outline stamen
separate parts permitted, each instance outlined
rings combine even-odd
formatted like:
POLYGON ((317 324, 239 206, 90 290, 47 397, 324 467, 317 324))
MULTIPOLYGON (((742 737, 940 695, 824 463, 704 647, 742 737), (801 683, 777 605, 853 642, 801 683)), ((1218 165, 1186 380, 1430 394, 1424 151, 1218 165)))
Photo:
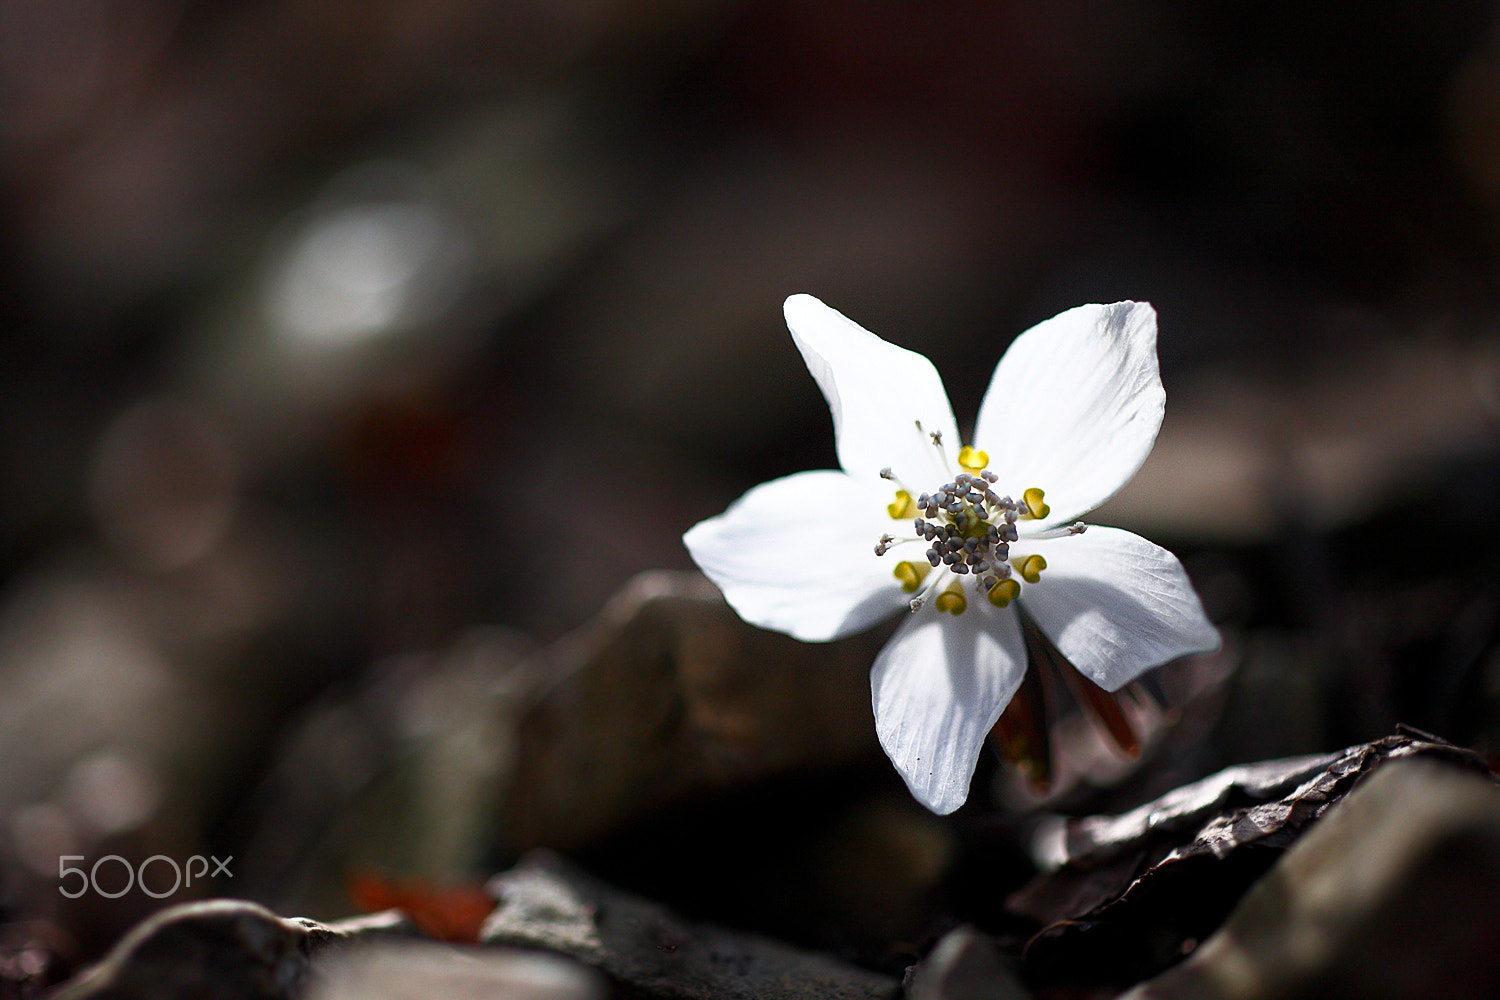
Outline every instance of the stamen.
POLYGON ((1081 521, 1077 521, 1070 525, 1058 527, 1044 531, 1028 534, 1028 540, 1041 540, 1065 537, 1082 534, 1087 530, 1088 525, 1081 521))
POLYGON ((1023 500, 1028 511, 1021 516, 1036 519, 1044 518, 1050 511, 1050 507, 1043 502, 1044 491, 1036 487, 1030 487, 1023 494, 1023 500))
POLYGON ((945 580, 949 579, 949 574, 940 570, 937 572, 928 574, 921 591, 909 604, 911 611, 915 612, 921 609, 931 595, 945 580))
MULTIPOLYGON (((895 475, 891 467, 884 467, 879 472, 880 478, 892 482, 901 490, 910 493, 910 487, 899 477, 895 475)), ((917 505, 922 507, 922 503, 919 498, 917 505)))
POLYGON ((1011 560, 1011 564, 1027 583, 1035 583, 1039 582, 1041 571, 1045 569, 1047 565, 1045 560, 1041 555, 1033 554, 1011 560))
POLYGON ((908 561, 902 561, 895 566, 894 575, 901 583, 903 591, 910 593, 916 592, 923 580, 930 571, 930 567, 908 561))
POLYGON ((917 510, 917 506, 910 493, 904 489, 896 491, 894 502, 888 505, 887 509, 891 518, 898 520, 912 518, 917 510))
POLYGON ((943 443, 942 431, 934 431, 929 434, 931 442, 938 452, 941 465, 944 468, 951 468, 943 443))
POLYGON ((1020 585, 1013 579, 1007 578, 999 581, 989 590, 988 597, 991 604, 998 608, 1003 608, 1017 598, 1020 592, 1020 585))
POLYGON ((966 610, 967 602, 960 587, 956 583, 938 595, 935 601, 935 608, 940 612, 948 612, 956 616, 960 615, 966 610))
POLYGON ((974 473, 979 473, 987 466, 989 458, 986 452, 978 451, 965 444, 959 451, 957 461, 960 466, 974 473))
MULTIPOLYGON (((989 455, 965 445, 959 452, 957 474, 930 493, 914 494, 889 468, 881 469, 880 476, 898 487, 887 511, 893 520, 910 519, 914 536, 882 535, 875 546, 877 556, 911 540, 925 542, 924 559, 899 561, 892 572, 906 593, 915 595, 908 604, 913 612, 923 608, 931 597, 938 610, 958 615, 966 609, 965 585, 971 576, 975 593, 984 595, 994 607, 1003 608, 1018 599, 1024 585, 1037 584, 1048 564, 1043 556, 1029 553, 1010 560, 1010 545, 1021 538, 1018 520, 1033 521, 1047 517, 1051 511, 1042 488, 1027 488, 1019 501, 998 494, 994 487, 1000 477, 987 467, 989 455)), ((1056 538, 1083 532, 1087 526, 1082 521, 1025 535, 1027 539, 1056 538)), ((928 432, 916 421, 916 432, 926 435, 948 469, 941 432, 928 432)))

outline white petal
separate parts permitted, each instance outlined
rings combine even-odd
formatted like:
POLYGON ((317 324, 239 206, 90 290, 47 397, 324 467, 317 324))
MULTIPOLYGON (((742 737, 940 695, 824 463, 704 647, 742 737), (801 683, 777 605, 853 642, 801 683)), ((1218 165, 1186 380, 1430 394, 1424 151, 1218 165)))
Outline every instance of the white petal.
POLYGON ((1091 526, 1082 534, 1027 544, 1027 549, 1043 556, 1048 565, 1039 583, 1025 585, 1020 599, 1024 609, 1075 667, 1106 690, 1116 690, 1148 669, 1185 654, 1209 651, 1219 646, 1219 634, 1208 620, 1180 562, 1172 553, 1132 533, 1114 528, 1091 526))
MULTIPOLYGON (((905 557, 899 547, 881 558, 873 550, 882 533, 910 532, 910 521, 892 521, 885 513, 885 499, 870 487, 839 471, 814 471, 797 474, 756 486, 718 516, 699 523, 684 535, 683 541, 700 568, 724 593, 729 604, 749 623, 809 641, 824 641, 855 633, 907 606, 909 598, 893 575, 894 566, 905 557)), ((909 546, 921 559, 920 545, 909 546)))
POLYGON ((935 813, 946 814, 958 808, 966 799, 976 763, 987 736, 1023 679, 1026 661, 1018 620, 1013 612, 973 604, 958 618, 929 608, 911 615, 876 659, 871 676, 874 713, 880 742, 915 797, 935 813))
POLYGON ((931 490, 954 473, 939 462, 927 434, 940 431, 951 459, 960 446, 951 406, 937 371, 924 356, 886 342, 808 294, 788 297, 784 309, 788 327, 809 369, 828 400, 833 417, 839 463, 847 473, 865 479, 877 479, 881 469, 888 466, 915 491, 931 490))
POLYGON ((1001 476, 999 487, 1015 495, 1032 486, 1044 489, 1051 512, 1046 524, 1066 523, 1094 508, 1118 491, 1137 471, 1152 447, 1161 423, 1165 398, 1156 358, 1156 315, 1150 304, 1123 302, 1110 305, 1088 305, 1071 309, 1026 331, 1012 344, 999 363, 980 407, 973 446, 989 453, 991 468, 1001 476))

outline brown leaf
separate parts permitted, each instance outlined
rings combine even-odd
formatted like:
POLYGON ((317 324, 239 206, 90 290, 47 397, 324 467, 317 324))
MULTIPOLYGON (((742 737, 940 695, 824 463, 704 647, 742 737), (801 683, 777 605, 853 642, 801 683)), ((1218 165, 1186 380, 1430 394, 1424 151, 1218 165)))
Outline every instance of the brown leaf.
POLYGON ((1370 773, 1391 759, 1423 757, 1488 774, 1478 754, 1446 744, 1395 735, 1328 755, 1277 760, 1231 767, 1119 816, 1097 816, 1065 821, 1059 835, 1060 867, 1033 880, 1007 900, 1007 909, 1046 925, 1028 944, 1027 965, 1037 973, 1073 979, 1097 974, 1079 970, 1106 969, 1111 982, 1129 983, 1164 968, 1219 925, 1247 888, 1271 866, 1287 846, 1370 773))

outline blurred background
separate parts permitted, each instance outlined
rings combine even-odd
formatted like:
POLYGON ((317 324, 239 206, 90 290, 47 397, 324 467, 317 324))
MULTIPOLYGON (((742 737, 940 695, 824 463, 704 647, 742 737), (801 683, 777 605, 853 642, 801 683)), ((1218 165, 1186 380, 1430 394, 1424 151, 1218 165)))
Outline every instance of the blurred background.
POLYGON ((1168 416, 1155 452, 1134 483, 1091 520, 1135 529, 1183 554, 1239 672, 1197 766, 1332 749, 1410 724, 1494 754, 1500 745, 1500 39, 1493 2, 956 4, 569 0, 308 0, 210 6, 171 0, 0 0, 0 919, 56 935, 55 952, 84 959, 163 900, 58 898, 57 856, 236 854, 248 866, 225 891, 281 902, 298 828, 323 824, 306 799, 339 799, 307 774, 347 790, 385 766, 415 685, 474 655, 509 661, 580 626, 639 571, 691 568, 679 535, 763 479, 834 464, 831 423, 780 319, 784 296, 805 290, 936 363, 965 424, 1008 341, 1028 326, 1078 303, 1145 298, 1157 307, 1168 416))

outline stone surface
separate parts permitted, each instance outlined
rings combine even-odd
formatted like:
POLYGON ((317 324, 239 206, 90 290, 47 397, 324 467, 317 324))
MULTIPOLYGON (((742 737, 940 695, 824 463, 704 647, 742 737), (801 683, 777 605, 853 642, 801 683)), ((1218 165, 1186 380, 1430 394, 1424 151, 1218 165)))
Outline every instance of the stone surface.
POLYGON ((1355 790, 1303 837, 1245 897, 1221 930, 1205 941, 1185 963, 1127 993, 1129 1000, 1274 1000, 1322 997, 1357 997, 1366 1000, 1397 1000, 1424 995, 1469 1000, 1500 997, 1500 787, 1493 780, 1419 760, 1392 762, 1355 790))
POLYGON ((432 936, 461 940, 436 928, 417 895, 480 884, 532 846, 563 850, 601 878, 710 918, 828 949, 880 952, 889 941, 921 940, 956 852, 954 829, 914 802, 878 747, 870 708, 868 670, 883 635, 878 630, 842 643, 807 644, 745 625, 698 573, 651 573, 638 578, 592 621, 541 649, 505 629, 472 629, 441 653, 387 660, 367 686, 312 708, 292 734, 252 809, 254 830, 238 860, 236 890, 288 912, 339 913, 350 905, 403 908, 432 936))
POLYGON ((302 918, 283 918, 254 903, 225 899, 183 904, 160 911, 129 932, 102 961, 61 986, 51 1000, 293 1000, 300 997, 311 967, 311 955, 329 945, 410 932, 408 923, 397 913, 376 914, 346 922, 326 924, 302 918))
POLYGON ((894 979, 835 959, 758 936, 687 921, 664 907, 592 880, 548 852, 531 851, 516 868, 496 877, 491 886, 500 904, 480 935, 483 942, 542 949, 568 955, 601 970, 625 996, 690 1000, 786 1000, 815 997, 830 1000, 895 998, 900 988, 894 979))
MULTIPOLYGON (((331 913, 347 903, 349 873, 375 872, 430 879, 483 878, 533 846, 580 852, 627 827, 712 795, 726 796, 761 781, 811 774, 818 779, 855 761, 873 765, 881 779, 890 775, 877 743, 869 703, 869 666, 882 639, 879 631, 842 642, 811 645, 748 626, 729 609, 718 590, 697 573, 651 572, 634 579, 592 621, 539 650, 505 630, 473 630, 442 653, 385 664, 383 673, 353 700, 319 705, 302 721, 262 790, 255 834, 243 855, 243 891, 290 909, 331 913)), ((930 883, 930 865, 913 868, 930 883)))
POLYGON ((462 1000, 603 1000, 606 990, 599 974, 579 963, 558 956, 507 949, 464 949, 421 942, 380 943, 343 950, 318 964, 316 977, 307 994, 309 1000, 462 1000))
POLYGON ((961 926, 946 934, 919 964, 909 970, 903 986, 906 1000, 1027 1000, 1031 995, 1019 981, 1009 961, 1003 957, 990 938, 969 926, 961 926))
POLYGON ((878 631, 841 642, 809 644, 747 625, 727 606, 718 590, 697 574, 654 572, 636 577, 593 622, 545 650, 525 666, 539 677, 537 702, 522 720, 517 736, 515 779, 506 789, 499 813, 506 843, 518 850, 538 846, 572 850, 669 802, 800 768, 826 768, 878 750, 869 705, 869 665, 884 636, 878 631))

